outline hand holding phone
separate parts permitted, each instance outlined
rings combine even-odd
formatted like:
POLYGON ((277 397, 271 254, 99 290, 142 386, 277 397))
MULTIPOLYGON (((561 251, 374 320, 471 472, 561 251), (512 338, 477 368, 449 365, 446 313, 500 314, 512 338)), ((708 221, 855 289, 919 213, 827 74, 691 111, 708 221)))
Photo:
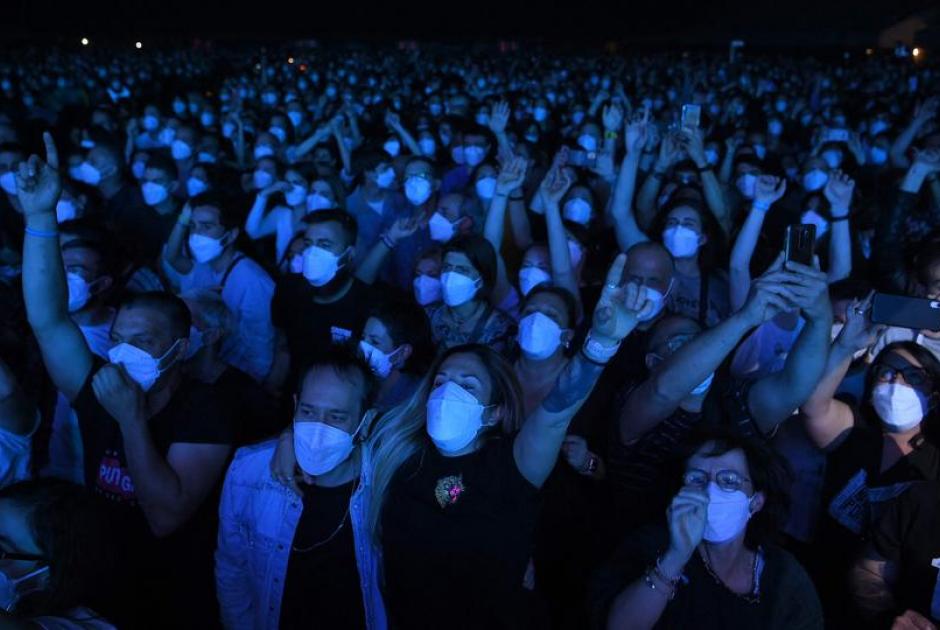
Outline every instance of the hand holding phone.
POLYGON ((918 330, 940 331, 940 301, 930 299, 880 293, 876 293, 872 301, 871 321, 875 323, 918 330))
POLYGON ((785 253, 785 261, 790 262, 794 262, 808 266, 813 266, 816 230, 815 225, 809 224, 795 224, 787 226, 784 249, 785 253))

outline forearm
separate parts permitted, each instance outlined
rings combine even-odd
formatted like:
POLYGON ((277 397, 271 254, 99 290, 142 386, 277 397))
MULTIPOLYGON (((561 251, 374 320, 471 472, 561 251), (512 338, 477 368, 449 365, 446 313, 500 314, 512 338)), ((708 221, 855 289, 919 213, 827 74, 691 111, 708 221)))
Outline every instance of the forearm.
POLYGON ((745 302, 750 288, 750 266, 753 253, 756 247, 767 211, 755 208, 753 205, 733 246, 730 259, 731 291, 731 305, 733 309, 740 309, 745 302))
POLYGON ((702 171, 700 175, 702 183, 704 196, 706 204, 721 226, 726 234, 730 233, 730 219, 722 188, 714 172, 710 169, 702 171))
POLYGON ((635 203, 636 220, 641 230, 647 227, 654 221, 656 210, 656 203, 661 187, 662 180, 666 170, 657 164, 652 172, 649 173, 642 184, 635 203))
POLYGON ((187 274, 193 269, 193 262, 183 255, 183 246, 187 238, 189 231, 188 225, 177 220, 172 230, 165 249, 164 258, 169 265, 180 274, 187 274))
POLYGON ((852 352, 837 341, 831 343, 822 374, 809 397, 801 406, 801 410, 809 417, 821 417, 826 415, 833 400, 836 392, 844 378, 852 362, 853 356, 852 352))
MULTIPOLYGON (((43 331, 69 320, 68 305, 68 292, 63 260, 58 236, 37 236, 27 233, 24 239, 23 250, 23 285, 24 299, 29 323, 37 336, 41 336, 43 331)), ((54 210, 44 213, 25 216, 26 226, 28 230, 51 235, 58 233, 58 226, 54 210)))
POLYGON ((638 167, 638 155, 634 154, 626 157, 621 165, 611 203, 610 213, 614 224, 616 237, 621 251, 627 251, 635 244, 649 240, 639 227, 632 209, 632 205, 638 167))
POLYGON ((545 209, 545 213, 549 253, 549 260, 554 284, 569 291, 578 302, 578 312, 580 318, 580 293, 577 278, 571 260, 567 238, 560 210, 556 204, 549 204, 545 209))
POLYGON ((508 205, 509 211, 510 227, 512 231, 513 239, 516 246, 519 250, 523 251, 527 249, 531 246, 533 241, 529 219, 525 209, 524 198, 513 199, 511 196, 508 205))
POLYGON ((851 569, 850 580, 852 596, 857 606, 868 615, 874 616, 893 611, 896 605, 895 599, 890 587, 883 577, 857 564, 851 569))
POLYGON ((850 228, 848 219, 832 222, 831 227, 829 247, 829 267, 827 271, 827 278, 830 285, 851 276, 852 267, 852 253, 850 228))
POLYGON ((420 156, 421 152, 420 146, 410 132, 403 126, 398 126, 395 130, 401 141, 413 155, 420 156))
POLYGON ((371 249, 355 271, 355 277, 365 283, 370 285, 374 283, 378 277, 385 262, 392 250, 384 241, 384 239, 379 239, 371 249))
POLYGON ((338 152, 339 152, 344 171, 350 175, 352 172, 352 168, 351 151, 349 147, 347 147, 341 136, 337 135, 334 138, 336 142, 338 152))
POLYGON ((255 198, 245 222, 245 233, 254 241, 274 233, 276 228, 276 221, 271 220, 272 213, 265 217, 265 211, 268 199, 266 195, 259 193, 255 198))
POLYGON ((505 221, 505 213, 508 201, 508 194, 497 192, 492 199, 487 210, 484 226, 484 236, 497 252, 501 251, 503 241, 505 221))
MULTIPOLYGON (((622 590, 612 603, 607 620, 606 630, 636 630, 652 628, 663 614, 670 600, 666 584, 654 577, 649 578, 657 588, 651 588, 645 575, 635 580, 622 590)), ((671 552, 667 551, 662 557, 660 567, 667 576, 679 576, 688 560, 683 561, 671 552)))
POLYGON ((153 443, 146 421, 127 421, 120 424, 128 464, 136 496, 151 529, 157 537, 167 536, 177 529, 188 515, 179 509, 187 503, 180 478, 158 451, 153 443))
POLYGON ((718 175, 720 183, 726 186, 729 184, 733 173, 734 157, 735 151, 729 150, 726 153, 722 161, 718 175))
POLYGON ((909 162, 906 153, 910 146, 920 127, 916 122, 911 122, 897 137, 890 147, 889 153, 891 160, 893 166, 897 168, 905 168, 909 166, 909 162))

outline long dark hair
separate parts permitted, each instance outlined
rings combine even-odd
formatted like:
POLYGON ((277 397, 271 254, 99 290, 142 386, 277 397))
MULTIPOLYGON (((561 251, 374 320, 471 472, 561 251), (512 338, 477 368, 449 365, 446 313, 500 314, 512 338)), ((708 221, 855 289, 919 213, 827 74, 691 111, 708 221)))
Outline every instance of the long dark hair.
POLYGON ((707 237, 707 241, 700 249, 698 253, 698 264, 702 273, 709 273, 720 267, 725 255, 726 244, 724 232, 712 213, 699 201, 687 198, 675 199, 669 203, 657 214, 652 223, 649 234, 659 243, 669 215, 674 210, 681 207, 686 207, 695 211, 699 217, 703 234, 707 237))

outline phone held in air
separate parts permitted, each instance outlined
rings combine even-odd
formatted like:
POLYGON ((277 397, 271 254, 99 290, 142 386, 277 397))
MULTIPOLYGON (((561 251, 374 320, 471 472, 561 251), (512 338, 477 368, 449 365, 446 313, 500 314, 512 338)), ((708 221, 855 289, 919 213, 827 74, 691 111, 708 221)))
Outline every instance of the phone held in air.
POLYGON ((874 323, 917 330, 940 331, 940 301, 931 299, 881 293, 875 293, 872 303, 870 320, 874 323))
POLYGON ((788 262, 794 262, 809 266, 813 266, 813 258, 814 254, 816 230, 815 225, 809 224, 794 224, 787 226, 786 230, 785 245, 785 260, 788 262))
POLYGON ((826 136, 826 140, 830 142, 849 142, 849 132, 847 129, 835 128, 831 128, 827 130, 826 136))
POLYGON ((697 128, 700 126, 701 116, 701 108, 699 105, 691 104, 686 104, 682 106, 681 115, 681 127, 684 128, 688 127, 697 128))
POLYGON ((567 163, 573 166, 587 168, 594 168, 596 165, 596 161, 597 157, 596 152, 589 152, 581 150, 573 150, 568 152, 568 156, 567 163))

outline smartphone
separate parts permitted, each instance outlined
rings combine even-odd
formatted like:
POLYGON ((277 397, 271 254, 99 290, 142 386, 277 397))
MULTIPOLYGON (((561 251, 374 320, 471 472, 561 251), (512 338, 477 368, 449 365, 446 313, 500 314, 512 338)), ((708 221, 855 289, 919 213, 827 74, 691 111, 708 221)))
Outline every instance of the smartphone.
POLYGON ((875 323, 918 330, 940 331, 940 301, 906 296, 881 293, 875 293, 872 303, 871 314, 871 321, 875 323))
POLYGON ((816 227, 811 224, 793 224, 786 227, 785 250, 785 260, 809 266, 812 266, 814 252, 816 227))
POLYGON ((681 116, 681 125, 683 128, 688 127, 697 128, 700 126, 701 112, 701 108, 699 105, 689 104, 682 105, 681 116))
POLYGON ((849 132, 847 129, 835 128, 827 129, 827 133, 826 137, 827 141, 836 142, 849 142, 849 132))
POLYGON ((589 152, 581 150, 573 150, 568 152, 568 156, 567 163, 573 166, 587 168, 594 168, 596 165, 596 152, 589 152))

